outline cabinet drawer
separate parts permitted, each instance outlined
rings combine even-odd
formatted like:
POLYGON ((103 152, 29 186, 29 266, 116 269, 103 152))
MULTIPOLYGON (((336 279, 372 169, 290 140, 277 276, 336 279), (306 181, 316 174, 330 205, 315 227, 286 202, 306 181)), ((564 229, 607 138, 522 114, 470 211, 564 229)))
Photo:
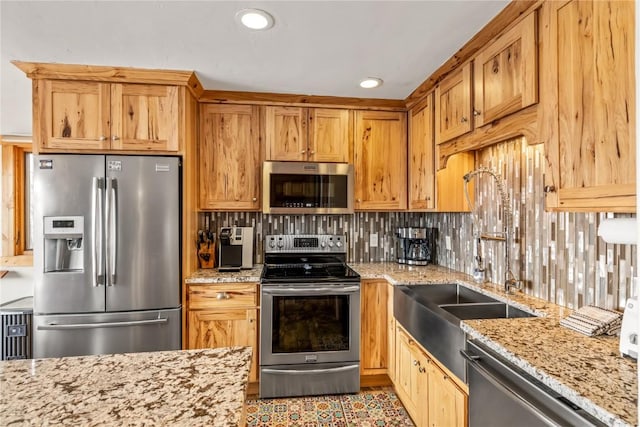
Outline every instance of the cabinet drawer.
POLYGON ((258 284, 227 284, 223 285, 190 285, 188 291, 188 310, 239 307, 253 307, 257 306, 258 302, 257 292, 258 288, 258 284))

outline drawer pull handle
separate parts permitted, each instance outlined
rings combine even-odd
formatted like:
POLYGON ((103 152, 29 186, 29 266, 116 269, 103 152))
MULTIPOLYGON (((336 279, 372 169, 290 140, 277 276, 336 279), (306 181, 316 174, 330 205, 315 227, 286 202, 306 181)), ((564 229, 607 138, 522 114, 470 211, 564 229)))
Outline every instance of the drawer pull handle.
POLYGON ((218 292, 216 296, 217 299, 220 300, 224 300, 229 299, 232 297, 226 292, 218 292))

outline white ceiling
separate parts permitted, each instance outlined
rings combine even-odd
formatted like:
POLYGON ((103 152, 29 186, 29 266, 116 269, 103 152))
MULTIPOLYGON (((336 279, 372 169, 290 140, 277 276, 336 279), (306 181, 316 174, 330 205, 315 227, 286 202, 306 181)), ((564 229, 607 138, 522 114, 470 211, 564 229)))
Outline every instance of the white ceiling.
POLYGON ((396 99, 405 98, 506 5, 508 1, 58 1, 0 1, 0 134, 31 134, 31 81, 8 61, 13 60, 123 66, 168 69, 195 70, 205 89, 396 99), (259 32, 242 29, 234 18, 236 11, 248 7, 260 8, 270 12, 275 18, 275 25, 271 30, 259 32), (369 76, 381 77, 385 82, 379 89, 367 90, 358 87, 359 79, 369 76))

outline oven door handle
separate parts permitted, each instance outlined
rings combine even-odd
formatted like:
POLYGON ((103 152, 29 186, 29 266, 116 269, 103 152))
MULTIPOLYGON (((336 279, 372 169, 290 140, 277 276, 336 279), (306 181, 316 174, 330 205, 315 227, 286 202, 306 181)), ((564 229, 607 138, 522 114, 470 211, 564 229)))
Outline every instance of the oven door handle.
POLYGON ((294 294, 297 296, 330 295, 334 295, 351 294, 359 292, 360 288, 359 286, 336 287, 337 288, 327 287, 321 287, 305 286, 303 287, 292 287, 268 289, 262 288, 262 293, 269 295, 289 295, 294 294))
POLYGON ((286 370, 280 369, 272 369, 268 368, 262 369, 262 373, 275 374, 297 375, 316 374, 322 374, 342 372, 359 369, 359 365, 357 364, 334 368, 318 369, 303 370, 287 369, 286 370))

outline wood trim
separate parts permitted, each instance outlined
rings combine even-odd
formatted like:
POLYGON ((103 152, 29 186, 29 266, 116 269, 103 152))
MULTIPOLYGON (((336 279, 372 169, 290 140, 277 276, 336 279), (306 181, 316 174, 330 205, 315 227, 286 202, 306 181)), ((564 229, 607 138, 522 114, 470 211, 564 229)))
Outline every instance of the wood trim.
POLYGON ((198 101, 202 103, 249 104, 256 105, 267 105, 297 107, 327 107, 374 110, 395 111, 405 111, 405 104, 404 100, 385 99, 340 97, 307 95, 253 92, 227 91, 205 90, 203 94, 199 97, 198 101))
POLYGON ((32 253, 22 255, 14 256, 4 256, 0 257, 0 266, 5 267, 22 267, 33 266, 33 257, 32 253))
POLYGON ((446 167, 448 158, 454 154, 484 148, 503 141, 521 136, 525 137, 530 145, 541 143, 544 141, 539 141, 537 132, 538 126, 538 103, 525 109, 500 119, 494 121, 472 132, 438 145, 438 169, 442 169, 446 167))
POLYGON ((499 36, 502 32, 511 26, 515 25, 520 18, 538 7, 544 0, 518 0, 510 3, 495 17, 450 58, 409 95, 404 101, 407 108, 411 109, 419 102, 444 78, 450 73, 455 70, 493 40, 499 36))
POLYGON ((13 60, 12 63, 26 74, 28 78, 33 79, 72 80, 128 83, 140 83, 187 86, 197 99, 201 94, 203 89, 194 71, 147 69, 124 67, 89 65, 46 63, 28 62, 13 60))

